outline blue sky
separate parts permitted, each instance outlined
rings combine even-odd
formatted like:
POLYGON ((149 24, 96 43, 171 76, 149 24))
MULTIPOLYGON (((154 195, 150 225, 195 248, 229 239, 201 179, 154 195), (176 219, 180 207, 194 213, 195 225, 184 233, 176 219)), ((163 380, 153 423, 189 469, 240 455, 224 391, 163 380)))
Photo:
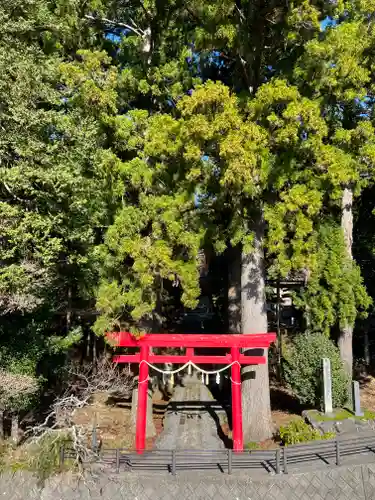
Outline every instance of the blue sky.
POLYGON ((337 22, 336 20, 331 18, 332 17, 327 16, 320 24, 322 31, 323 31, 328 27, 333 26, 337 24, 337 22))

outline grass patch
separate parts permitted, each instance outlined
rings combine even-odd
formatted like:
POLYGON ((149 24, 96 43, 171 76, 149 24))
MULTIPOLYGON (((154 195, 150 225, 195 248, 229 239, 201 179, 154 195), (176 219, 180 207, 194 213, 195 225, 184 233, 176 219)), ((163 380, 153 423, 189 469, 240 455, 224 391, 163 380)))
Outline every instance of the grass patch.
MULTIPOLYGON (((7 472, 16 473, 20 471, 27 471, 31 472, 37 477, 39 481, 43 481, 49 477, 61 471, 59 462, 61 446, 70 444, 69 437, 63 434, 60 436, 47 434, 36 443, 27 442, 18 447, 14 447, 11 441, 0 441, 0 474, 7 472)), ((77 470, 77 462, 71 459, 65 459, 63 470, 77 470)))
POLYGON ((285 426, 281 426, 279 432, 279 436, 284 446, 287 446, 299 443, 305 443, 318 440, 322 440, 331 439, 335 437, 335 433, 331 432, 327 432, 323 434, 317 429, 315 429, 307 423, 301 418, 294 420, 285 426))
POLYGON ((261 447, 259 443, 255 442, 249 442, 244 445, 245 450, 257 450, 261 449, 261 447))
POLYGON ((323 422, 326 421, 340 421, 348 419, 352 419, 366 421, 375 419, 375 413, 367 410, 363 410, 365 415, 361 417, 355 415, 354 413, 347 409, 340 409, 335 411, 333 415, 331 416, 326 415, 318 411, 314 412, 312 416, 317 421, 323 422))

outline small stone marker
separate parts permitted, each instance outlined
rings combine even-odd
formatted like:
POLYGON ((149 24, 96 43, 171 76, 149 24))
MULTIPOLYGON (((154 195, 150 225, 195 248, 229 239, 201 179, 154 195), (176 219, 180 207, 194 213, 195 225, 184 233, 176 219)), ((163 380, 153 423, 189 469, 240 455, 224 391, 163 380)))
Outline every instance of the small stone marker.
POLYGON ((360 417, 364 416, 364 412, 361 409, 360 401, 360 397, 359 382, 358 381, 354 381, 352 382, 353 396, 353 403, 355 414, 355 416, 360 416, 360 417))
POLYGON ((323 358, 323 385, 324 407, 324 411, 326 414, 330 414, 333 412, 332 403, 332 386, 331 367, 330 358, 323 358))

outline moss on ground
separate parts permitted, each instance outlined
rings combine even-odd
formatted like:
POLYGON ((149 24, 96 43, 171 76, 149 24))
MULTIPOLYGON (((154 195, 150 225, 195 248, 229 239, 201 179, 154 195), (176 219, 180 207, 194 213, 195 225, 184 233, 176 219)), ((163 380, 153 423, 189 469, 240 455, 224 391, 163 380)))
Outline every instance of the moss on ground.
POLYGON ((332 416, 329 416, 317 411, 313 413, 313 418, 317 421, 323 422, 326 421, 340 421, 348 419, 353 419, 365 421, 370 420, 375 420, 375 413, 367 410, 363 410, 365 415, 361 417, 357 416, 352 412, 345 408, 336 410, 332 416))

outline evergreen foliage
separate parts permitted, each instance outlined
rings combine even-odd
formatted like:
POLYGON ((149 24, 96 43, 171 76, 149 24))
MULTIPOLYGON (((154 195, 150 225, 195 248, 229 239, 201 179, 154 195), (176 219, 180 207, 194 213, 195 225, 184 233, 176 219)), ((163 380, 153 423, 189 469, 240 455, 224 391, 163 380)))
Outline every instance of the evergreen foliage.
POLYGON ((322 405, 322 358, 329 358, 331 362, 332 388, 332 396, 333 406, 337 408, 342 407, 347 399, 347 377, 345 374, 339 352, 337 348, 327 336, 321 333, 298 334, 291 345, 287 346, 284 353, 285 361, 285 378, 288 385, 302 404, 320 408, 322 405))
MULTIPOLYGON (((354 191, 354 208, 363 201, 362 190, 373 185, 375 157, 373 56, 375 47, 374 3, 368 0, 340 1, 195 0, 183 3, 174 1, 60 0, 2 0, 0 12, 0 370, 32 376, 44 370, 46 357, 62 357, 93 328, 97 336, 109 329, 128 328, 138 332, 164 328, 168 312, 177 302, 194 309, 200 294, 199 269, 202 248, 222 255, 230 245, 251 253, 257 221, 264 217, 266 228, 263 243, 268 277, 278 278, 302 271, 307 278, 306 287, 296 296, 296 304, 304 310, 312 336, 302 336, 295 341, 310 360, 309 389, 303 390, 302 364, 287 373, 303 400, 316 401, 315 372, 319 356, 337 353, 327 338, 335 327, 353 326, 358 314, 364 314, 370 304, 357 264, 349 259, 340 226, 344 189, 354 191)), ((337 387, 337 402, 343 396, 337 387)))
POLYGON ((329 336, 332 326, 337 325, 341 327, 347 324, 354 324, 357 316, 366 317, 366 312, 371 303, 371 299, 366 292, 358 265, 347 256, 341 228, 328 224, 321 227, 316 239, 317 251, 316 266, 311 269, 311 275, 308 286, 300 291, 295 298, 295 304, 304 310, 307 326, 310 331, 322 332, 329 336))

